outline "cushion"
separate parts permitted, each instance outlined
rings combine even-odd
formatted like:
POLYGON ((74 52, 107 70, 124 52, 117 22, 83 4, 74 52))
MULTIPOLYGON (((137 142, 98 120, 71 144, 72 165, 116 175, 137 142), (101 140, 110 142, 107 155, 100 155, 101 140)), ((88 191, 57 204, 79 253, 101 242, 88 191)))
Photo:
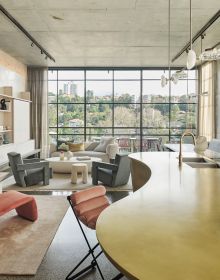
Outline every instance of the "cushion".
POLYGON ((76 212, 78 216, 80 216, 84 214, 85 212, 90 211, 96 208, 98 208, 107 204, 109 204, 107 197, 104 194, 103 196, 97 197, 87 200, 83 202, 82 202, 74 207, 74 209, 76 212))
POLYGON ((71 196, 71 200, 74 205, 76 205, 85 201, 102 196, 104 196, 106 194, 106 190, 104 186, 96 186, 77 192, 73 193, 71 196))
POLYGON ((69 149, 71 152, 84 151, 84 143, 75 143, 67 142, 67 143, 69 147, 69 149))
POLYGON ((99 144, 94 150, 94 151, 101 152, 106 152, 106 149, 109 144, 113 144, 114 142, 114 137, 110 136, 103 136, 103 138, 102 136, 99 144))
POLYGON ((99 144, 99 142, 90 142, 92 143, 88 143, 85 149, 85 151, 93 151, 99 144))
POLYGON ((65 139, 61 140, 63 139, 58 139, 57 142, 57 146, 58 148, 61 144, 62 146, 62 143, 67 144, 67 142, 69 142, 73 143, 74 141, 74 139, 64 140, 65 139))
POLYGON ((220 153, 220 139, 212 139, 209 144, 208 150, 209 149, 216 152, 220 153))
POLYGON ((80 216, 79 217, 80 221, 86 225, 88 227, 92 229, 95 229, 96 227, 96 223, 98 218, 104 209, 108 207, 109 205, 109 203, 106 204, 102 206, 91 210, 86 212, 80 216))

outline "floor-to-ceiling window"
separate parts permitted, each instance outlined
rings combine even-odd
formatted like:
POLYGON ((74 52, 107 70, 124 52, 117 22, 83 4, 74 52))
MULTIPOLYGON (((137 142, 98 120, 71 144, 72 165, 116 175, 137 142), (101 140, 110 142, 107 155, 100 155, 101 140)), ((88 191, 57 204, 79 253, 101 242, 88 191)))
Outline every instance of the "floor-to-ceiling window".
MULTIPOLYGON (((185 129, 189 129, 196 133, 197 105, 197 79, 196 70, 188 71, 188 77, 184 79, 180 79, 175 85, 173 82, 168 83, 165 87, 161 87, 161 75, 164 74, 168 77, 168 71, 155 69, 63 69, 55 69, 50 68, 48 74, 48 96, 50 137, 59 144, 66 140, 78 142, 89 140, 95 140, 104 135, 113 135, 120 140, 130 139, 135 150, 144 150, 145 139, 154 139, 158 138, 162 139, 163 143, 170 142, 178 142, 179 137, 185 129)), ((175 72, 173 69, 171 74, 175 72)))

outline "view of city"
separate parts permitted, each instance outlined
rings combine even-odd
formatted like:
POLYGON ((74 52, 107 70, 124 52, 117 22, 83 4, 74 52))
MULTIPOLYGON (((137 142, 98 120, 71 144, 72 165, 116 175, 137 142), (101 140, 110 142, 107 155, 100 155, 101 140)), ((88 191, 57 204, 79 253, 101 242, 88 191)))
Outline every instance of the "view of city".
POLYGON ((141 149, 139 140, 148 137, 162 137, 163 143, 168 142, 178 142, 179 137, 185 129, 196 131, 197 97, 197 84, 196 71, 189 71, 187 79, 179 80, 177 84, 166 85, 163 89, 161 86, 160 78, 162 74, 168 76, 168 71, 158 70, 59 70, 49 70, 49 77, 48 88, 49 118, 50 135, 53 140, 69 140, 77 142, 96 139, 103 135, 113 135, 116 137, 132 137, 136 139, 135 143, 137 151, 141 149))

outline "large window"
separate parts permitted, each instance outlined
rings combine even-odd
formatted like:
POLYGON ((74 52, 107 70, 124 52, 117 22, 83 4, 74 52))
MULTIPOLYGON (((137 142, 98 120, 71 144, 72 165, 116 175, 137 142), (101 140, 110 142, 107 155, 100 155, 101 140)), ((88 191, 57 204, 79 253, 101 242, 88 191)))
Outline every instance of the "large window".
POLYGON ((188 78, 179 80, 177 84, 172 83, 162 88, 160 78, 163 73, 168 77, 168 71, 143 69, 137 70, 120 69, 88 70, 50 69, 48 73, 49 80, 48 85, 49 117, 50 137, 58 143, 68 140, 77 142, 82 141, 95 140, 104 135, 113 135, 117 138, 127 137, 131 139, 135 139, 135 146, 137 150, 142 150, 145 138, 154 137, 161 137, 163 142, 178 142, 180 136, 185 129, 189 129, 196 133, 197 99, 197 74, 195 70, 188 72, 188 78))

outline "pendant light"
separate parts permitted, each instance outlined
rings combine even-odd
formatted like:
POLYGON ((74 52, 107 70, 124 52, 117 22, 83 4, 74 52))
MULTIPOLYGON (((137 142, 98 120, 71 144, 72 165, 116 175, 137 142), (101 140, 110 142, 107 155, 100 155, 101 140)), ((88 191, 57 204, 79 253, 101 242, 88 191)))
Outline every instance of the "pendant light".
POLYGON ((192 0, 190 0, 190 49, 187 56, 187 69, 189 70, 193 68, 195 66, 196 62, 196 54, 194 50, 192 48, 192 4, 192 0))
POLYGON ((171 77, 171 73, 170 56, 171 42, 171 1, 169 0, 168 15, 168 73, 169 77, 167 78, 164 73, 161 77, 161 87, 165 87, 168 83, 170 81, 172 81, 175 85, 178 83, 179 79, 182 79, 187 78, 187 73, 184 72, 184 68, 180 70, 178 70, 174 73, 173 73, 171 77))
MULTIPOLYGON (((199 95, 202 96, 208 96, 208 92, 203 91, 203 77, 202 73, 203 71, 202 66, 202 62, 200 66, 201 67, 200 72, 200 90, 199 95)), ((201 55, 203 52, 203 47, 202 43, 205 36, 205 34, 203 35, 202 33, 201 38, 201 55)))
POLYGON ((171 18, 170 20, 171 7, 171 3, 170 3, 171 1, 169 0, 168 3, 168 68, 169 74, 168 72, 169 78, 165 78, 167 77, 163 74, 161 77, 161 87, 165 87, 168 83, 168 82, 170 79, 170 24, 171 18))

